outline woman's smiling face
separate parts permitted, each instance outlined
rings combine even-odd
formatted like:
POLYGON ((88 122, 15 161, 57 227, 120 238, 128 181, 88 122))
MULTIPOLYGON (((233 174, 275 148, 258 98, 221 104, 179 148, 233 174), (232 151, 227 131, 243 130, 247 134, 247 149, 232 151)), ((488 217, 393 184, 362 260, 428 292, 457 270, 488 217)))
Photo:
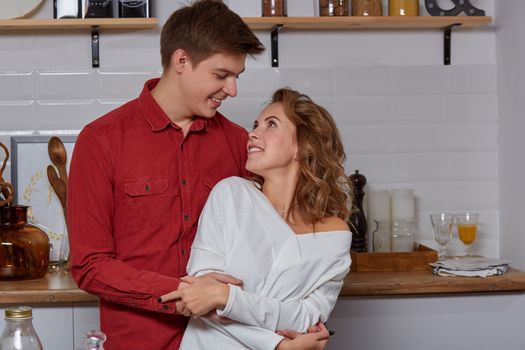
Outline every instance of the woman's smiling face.
POLYGON ((288 118, 285 113, 281 103, 272 103, 262 110, 260 115, 254 123, 254 128, 249 134, 249 139, 247 144, 248 154, 246 169, 255 174, 265 177, 276 170, 280 172, 285 171, 290 171, 296 169, 297 144, 296 135, 296 127, 288 118))

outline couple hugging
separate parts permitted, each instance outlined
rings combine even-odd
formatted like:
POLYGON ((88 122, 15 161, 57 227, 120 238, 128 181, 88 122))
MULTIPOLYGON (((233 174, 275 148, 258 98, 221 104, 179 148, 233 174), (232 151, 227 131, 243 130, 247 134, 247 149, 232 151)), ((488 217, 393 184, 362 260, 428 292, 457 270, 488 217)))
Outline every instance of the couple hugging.
POLYGON ((343 167, 345 154, 335 123, 327 111, 305 95, 287 88, 276 90, 248 133, 216 111, 225 99, 237 95, 237 80, 245 68, 246 56, 263 52, 264 47, 239 16, 220 1, 198 0, 175 11, 164 25, 161 35, 162 77, 147 81, 140 96, 87 125, 77 139, 70 169, 68 201, 68 220, 72 259, 72 274, 80 287, 100 298, 100 326, 108 337, 106 349, 324 349, 330 336, 324 324, 332 311, 349 268, 351 234, 346 222, 351 189, 343 167))

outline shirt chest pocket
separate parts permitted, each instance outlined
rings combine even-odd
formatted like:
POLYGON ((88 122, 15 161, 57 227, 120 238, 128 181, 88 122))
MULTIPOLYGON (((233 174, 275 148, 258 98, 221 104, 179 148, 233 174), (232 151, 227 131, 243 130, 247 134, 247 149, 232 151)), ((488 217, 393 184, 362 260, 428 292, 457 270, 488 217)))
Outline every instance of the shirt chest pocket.
POLYGON ((164 177, 154 179, 150 179, 146 178, 138 180, 134 180, 124 183, 124 190, 127 196, 134 198, 140 199, 142 198, 147 199, 153 196, 157 196, 161 195, 167 191, 168 187, 168 180, 164 177))
POLYGON ((121 205, 117 210, 117 214, 124 219, 117 221, 125 226, 125 231, 130 232, 134 232, 139 231, 144 228, 153 231, 166 225, 171 206, 178 195, 169 185, 167 177, 163 176, 157 176, 153 177, 144 177, 126 180, 123 184, 122 198, 121 205))

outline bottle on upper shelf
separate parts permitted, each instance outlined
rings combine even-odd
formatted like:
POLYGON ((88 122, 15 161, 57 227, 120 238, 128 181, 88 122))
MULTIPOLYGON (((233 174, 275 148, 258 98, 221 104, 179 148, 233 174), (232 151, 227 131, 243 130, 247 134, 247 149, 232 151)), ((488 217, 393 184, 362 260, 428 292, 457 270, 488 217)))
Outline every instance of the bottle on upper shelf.
POLYGON ((287 15, 286 6, 286 0, 262 0, 262 16, 265 17, 281 16, 285 16, 287 15))

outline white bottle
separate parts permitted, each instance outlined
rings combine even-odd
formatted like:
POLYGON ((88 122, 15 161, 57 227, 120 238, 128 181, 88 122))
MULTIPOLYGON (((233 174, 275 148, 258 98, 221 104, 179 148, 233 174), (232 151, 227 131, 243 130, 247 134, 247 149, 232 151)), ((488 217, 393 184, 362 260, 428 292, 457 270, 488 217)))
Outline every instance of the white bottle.
POLYGON ((0 338, 0 350, 43 350, 42 345, 32 325, 32 308, 27 306, 20 306, 5 309, 5 324, 4 329, 0 338))

